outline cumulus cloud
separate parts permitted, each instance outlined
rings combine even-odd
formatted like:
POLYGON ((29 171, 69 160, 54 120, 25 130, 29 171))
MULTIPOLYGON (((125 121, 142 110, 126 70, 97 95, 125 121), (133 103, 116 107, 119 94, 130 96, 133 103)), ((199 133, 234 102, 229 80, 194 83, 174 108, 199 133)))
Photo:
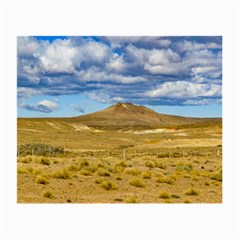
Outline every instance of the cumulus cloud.
POLYGON ((160 85, 156 88, 147 92, 146 91, 146 96, 152 97, 155 98, 163 97, 168 98, 173 98, 184 99, 198 97, 213 97, 213 96, 217 97, 221 97, 221 86, 212 84, 213 85, 207 84, 197 84, 189 82, 183 81, 179 81, 175 82, 170 82, 164 83, 160 85))
POLYGON ((37 111, 45 113, 48 113, 53 112, 53 111, 58 109, 58 104, 55 102, 54 102, 47 100, 43 100, 35 104, 29 104, 21 103, 20 102, 19 107, 30 111, 37 111))
MULTIPOLYGON (((222 74, 222 46, 220 37, 158 37, 135 36, 131 37, 68 37, 55 39, 51 41, 39 39, 35 37, 18 37, 18 68, 17 72, 18 98, 26 100, 35 95, 54 96, 77 94, 85 94, 96 101, 104 103, 113 103, 119 101, 130 101, 134 103, 161 105, 186 105, 219 103, 221 98, 222 74)), ((29 104, 22 105, 25 109, 49 112, 57 109, 44 102, 33 105, 29 104)), ((70 106, 76 110, 78 105, 70 106)))

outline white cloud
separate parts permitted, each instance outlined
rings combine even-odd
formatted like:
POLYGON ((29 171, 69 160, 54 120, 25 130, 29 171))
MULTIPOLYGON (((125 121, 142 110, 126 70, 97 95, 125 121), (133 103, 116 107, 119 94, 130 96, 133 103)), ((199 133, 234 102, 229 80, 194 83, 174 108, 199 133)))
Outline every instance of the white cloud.
MULTIPOLYGON (((67 37, 63 39, 56 39, 51 42, 37 39, 32 37, 18 37, 18 98, 23 99, 35 95, 43 95, 56 96, 83 93, 90 94, 95 100, 100 102, 127 101, 142 101, 157 104, 187 104, 186 97, 201 96, 198 101, 209 98, 221 98, 222 68, 222 62, 221 45, 214 42, 203 43, 211 38, 200 38, 201 43, 197 43, 193 40, 184 41, 180 38, 174 37, 104 37, 96 39, 89 37, 67 37), (161 102, 161 96, 168 100, 161 102)), ((43 110, 52 108, 45 102, 39 103, 43 110)), ((37 104, 27 106, 30 110, 37 109, 37 104)), ((217 41, 214 37, 213 41, 217 41)))
POLYGON ((188 41, 184 40, 186 41, 180 42, 178 43, 177 46, 180 51, 191 51, 205 49, 220 49, 222 48, 221 44, 213 43, 215 42, 205 43, 197 43, 188 41))
POLYGON ((39 49, 39 44, 37 40, 35 38, 31 37, 18 37, 18 43, 17 48, 18 56, 33 56, 39 49))
POLYGON ((55 102, 54 102, 47 100, 43 100, 35 104, 30 104, 20 103, 18 106, 21 108, 32 111, 37 111, 47 113, 49 113, 53 111, 58 109, 58 104, 55 102))
POLYGON ((182 81, 179 81, 175 82, 167 82, 160 85, 156 88, 147 92, 146 93, 145 95, 149 97, 156 98, 162 97, 178 99, 183 99, 201 97, 210 97, 214 96, 219 97, 221 96, 221 86, 212 84, 213 85, 205 84, 195 84, 190 82, 182 81))

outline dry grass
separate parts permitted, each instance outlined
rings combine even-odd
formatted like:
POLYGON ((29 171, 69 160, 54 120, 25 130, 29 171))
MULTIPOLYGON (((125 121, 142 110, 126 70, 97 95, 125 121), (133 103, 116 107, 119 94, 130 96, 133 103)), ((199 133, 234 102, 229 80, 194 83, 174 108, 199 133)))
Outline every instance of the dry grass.
POLYGON ((142 181, 139 179, 134 179, 130 181, 129 184, 133 186, 141 188, 145 188, 146 186, 146 184, 142 181))
POLYGON ((99 132, 92 130, 76 131, 61 120, 56 124, 63 126, 63 130, 51 130, 51 126, 45 125, 40 118, 39 123, 36 121, 26 120, 29 125, 25 126, 24 120, 19 122, 18 144, 23 144, 31 142, 44 142, 48 145, 58 145, 70 150, 63 155, 53 156, 21 156, 17 158, 17 188, 18 203, 129 203, 162 203, 166 202, 177 203, 222 203, 222 167, 221 156, 216 156, 216 146, 221 144, 221 136, 213 138, 212 134, 221 133, 221 128, 217 125, 186 127, 171 129, 167 133, 155 134, 134 134, 130 132, 106 131, 99 132), (19 128, 39 130, 38 135, 32 131, 24 131, 19 128), (159 197, 163 190, 168 193, 168 198, 159 197), (179 130, 186 133, 186 137, 175 135, 179 130), (44 191, 51 193, 43 196, 44 191), (123 149, 127 155, 123 158, 123 149))

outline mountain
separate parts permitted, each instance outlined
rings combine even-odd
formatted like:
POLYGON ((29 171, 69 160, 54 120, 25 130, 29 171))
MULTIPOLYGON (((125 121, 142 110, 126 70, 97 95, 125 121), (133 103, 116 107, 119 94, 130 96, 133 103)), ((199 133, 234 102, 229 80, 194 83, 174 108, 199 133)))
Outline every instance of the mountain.
POLYGON ((205 118, 193 118, 177 116, 162 114, 156 112, 146 107, 142 106, 138 106, 131 103, 117 103, 101 111, 67 119, 71 122, 76 123, 80 123, 92 128, 110 130, 129 130, 148 129, 162 127, 178 126, 183 125, 195 124, 213 122, 221 122, 221 119, 205 118))

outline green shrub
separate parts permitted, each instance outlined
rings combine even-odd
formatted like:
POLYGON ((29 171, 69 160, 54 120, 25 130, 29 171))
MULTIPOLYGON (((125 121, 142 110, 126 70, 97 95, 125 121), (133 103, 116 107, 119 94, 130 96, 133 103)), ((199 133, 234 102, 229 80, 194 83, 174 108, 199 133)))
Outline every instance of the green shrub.
POLYGON ((169 157, 169 153, 165 153, 161 154, 158 154, 158 158, 168 158, 169 157))
POLYGON ((180 198, 180 196, 175 194, 172 194, 171 197, 176 199, 180 198))
POLYGON ((44 165, 50 165, 50 160, 46 158, 41 158, 40 161, 41 164, 44 165))
POLYGON ((80 168, 86 167, 89 166, 89 162, 86 160, 80 160, 80 168))
POLYGON ((138 175, 142 172, 138 169, 134 168, 127 168, 127 170, 126 168, 124 172, 127 174, 132 175, 138 175))
POLYGON ((108 181, 104 181, 100 184, 102 185, 100 186, 106 190, 116 190, 118 188, 116 184, 112 182, 108 181))
POLYGON ((21 159, 22 164, 23 163, 27 163, 27 164, 32 162, 32 157, 31 156, 27 156, 22 158, 21 159))
POLYGON ((216 173, 211 176, 211 179, 221 182, 222 182, 222 170, 220 170, 220 171, 216 173))
POLYGON ((206 181, 205 182, 205 186, 209 186, 210 184, 210 182, 206 181))
POLYGON ((60 154, 64 154, 64 148, 57 146, 53 146, 45 144, 39 143, 29 143, 31 144, 26 144, 18 145, 18 155, 21 156, 25 156, 35 154, 33 155, 43 156, 47 156, 50 154, 51 156, 55 156, 60 154))
POLYGON ((152 161, 147 161, 145 165, 147 166, 145 167, 154 168, 155 167, 155 163, 152 161))
POLYGON ((80 174, 85 176, 89 176, 93 174, 92 173, 89 169, 84 169, 80 171, 80 174))
POLYGON ((190 189, 185 192, 185 195, 195 196, 199 195, 199 192, 193 188, 190 189))
POLYGON ((73 164, 69 166, 68 169, 68 170, 73 171, 80 171, 81 169, 80 165, 78 164, 73 164))
POLYGON ((96 165, 97 165, 98 168, 105 168, 106 166, 106 165, 102 160, 98 160, 96 165))
POLYGON ((142 177, 143 175, 143 179, 150 179, 152 175, 151 172, 143 172, 142 177))
POLYGON ((173 184, 175 181, 174 177, 169 176, 171 177, 162 177, 160 176, 156 178, 156 182, 159 183, 173 184))
POLYGON ((170 199, 171 197, 171 196, 168 192, 164 191, 165 192, 161 192, 159 196, 161 198, 166 199, 170 199))
POLYGON ((135 197, 129 197, 123 200, 125 201, 123 202, 128 203, 140 203, 140 201, 135 197))
POLYGON ((46 177, 40 176, 36 178, 36 181, 37 183, 45 185, 49 183, 48 179, 46 177))
POLYGON ((99 176, 110 176, 110 174, 107 170, 100 168, 97 173, 99 176))
POLYGON ((146 186, 144 182, 139 179, 134 179, 130 181, 129 184, 136 187, 145 188, 146 186))
POLYGON ((165 170, 167 168, 165 164, 163 162, 157 161, 156 164, 155 164, 157 168, 164 169, 165 170))
POLYGON ((53 192, 49 191, 47 191, 43 193, 43 196, 47 198, 53 199, 54 197, 54 196, 53 192))
POLYGON ((114 179, 118 180, 122 180, 122 177, 120 176, 116 176, 116 178, 114 179))
POLYGON ((99 184, 103 182, 104 180, 100 178, 98 178, 93 181, 98 184, 99 184))
POLYGON ((178 166, 177 167, 176 170, 179 171, 192 171, 193 168, 191 164, 180 163, 176 165, 178 166))
POLYGON ((64 170, 55 172, 52 174, 52 177, 59 179, 70 179, 71 177, 69 173, 65 168, 64 170))

